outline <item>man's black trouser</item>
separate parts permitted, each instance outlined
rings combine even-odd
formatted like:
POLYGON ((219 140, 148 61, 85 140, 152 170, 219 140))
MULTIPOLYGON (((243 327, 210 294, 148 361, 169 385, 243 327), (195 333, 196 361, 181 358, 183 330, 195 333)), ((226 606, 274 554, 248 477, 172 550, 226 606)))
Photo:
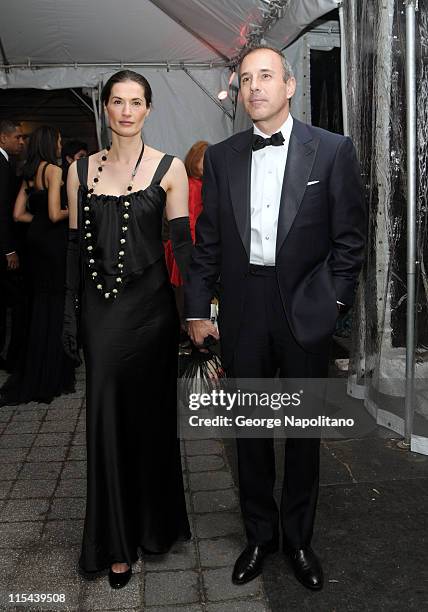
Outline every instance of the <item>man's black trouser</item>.
MULTIPOLYGON (((285 547, 301 548, 309 544, 312 536, 319 486, 319 454, 320 440, 316 438, 288 438, 285 447, 285 467, 280 510, 278 510, 273 494, 275 481, 275 460, 273 438, 254 439, 242 438, 237 440, 239 481, 241 509, 249 543, 277 546, 280 522, 282 527, 285 547)), ((319 354, 308 353, 297 344, 288 326, 279 291, 275 268, 250 265, 244 308, 239 336, 232 364, 227 373, 229 378, 274 378, 278 372, 281 378, 325 378, 328 372, 329 347, 319 354)))

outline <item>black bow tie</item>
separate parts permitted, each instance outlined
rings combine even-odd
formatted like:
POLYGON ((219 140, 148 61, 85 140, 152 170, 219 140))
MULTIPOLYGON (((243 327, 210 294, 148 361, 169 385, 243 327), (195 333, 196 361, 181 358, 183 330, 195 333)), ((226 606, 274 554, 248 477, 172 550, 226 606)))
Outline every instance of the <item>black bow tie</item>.
POLYGON ((284 138, 281 132, 276 132, 271 137, 267 138, 263 138, 262 136, 255 134, 253 136, 253 140, 252 147, 253 151, 259 150, 267 146, 281 146, 284 142, 284 138))

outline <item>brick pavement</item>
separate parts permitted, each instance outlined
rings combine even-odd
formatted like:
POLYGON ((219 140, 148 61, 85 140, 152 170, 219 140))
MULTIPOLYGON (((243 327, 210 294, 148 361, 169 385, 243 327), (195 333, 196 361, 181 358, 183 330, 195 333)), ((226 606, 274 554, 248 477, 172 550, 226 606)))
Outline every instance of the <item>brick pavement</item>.
POLYGON ((230 576, 234 560, 244 544, 243 529, 238 507, 238 498, 222 443, 217 440, 187 441, 183 443, 183 463, 186 493, 193 537, 189 543, 178 543, 168 555, 145 557, 133 567, 134 574, 128 586, 119 591, 110 590, 106 576, 89 582, 83 580, 76 572, 85 506, 85 429, 84 372, 80 369, 75 394, 61 397, 49 405, 31 403, 26 405, 0 408, 0 606, 0 610, 78 610, 174 612, 269 612, 261 578, 241 587, 232 586, 230 576), (10 596, 24 593, 65 594, 65 603, 11 603, 10 596))

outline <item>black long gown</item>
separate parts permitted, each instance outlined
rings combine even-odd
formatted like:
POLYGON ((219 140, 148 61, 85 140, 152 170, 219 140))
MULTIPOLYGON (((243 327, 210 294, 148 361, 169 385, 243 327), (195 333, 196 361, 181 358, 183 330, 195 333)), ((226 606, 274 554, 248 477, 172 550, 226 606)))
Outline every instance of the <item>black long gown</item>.
POLYGON ((179 445, 176 432, 176 385, 179 323, 173 294, 168 280, 161 237, 162 217, 166 196, 159 183, 172 161, 171 156, 163 156, 149 188, 125 196, 91 195, 88 213, 81 214, 86 202, 88 160, 84 159, 78 161, 78 172, 81 185, 79 191, 79 226, 90 218, 93 250, 89 252, 83 235, 82 246, 83 257, 82 340, 86 366, 87 406, 87 504, 82 549, 79 564, 83 572, 95 572, 106 569, 114 562, 134 563, 138 557, 137 548, 153 553, 165 553, 177 539, 190 537, 183 486, 179 445), (105 298, 96 285, 101 278, 107 289, 114 287, 118 273, 118 250, 124 249, 124 270, 122 286, 115 300, 105 298), (128 209, 126 248, 119 245, 126 201, 128 209), (96 281, 91 277, 94 269, 98 275, 96 281), (96 262, 89 268, 89 258, 96 262))
MULTIPOLYGON (((33 187, 28 189, 28 207, 34 217, 28 228, 26 242, 28 265, 28 280, 30 287, 30 317, 25 351, 20 362, 11 376, 2 388, 2 398, 13 404, 34 401, 49 403, 58 395, 74 392, 74 364, 64 351, 62 343, 62 332, 65 290, 65 266, 68 226, 67 220, 54 223, 49 219, 48 206, 48 190, 45 185, 46 164, 43 169, 41 178, 44 189, 37 190, 33 187)), ((61 189, 61 203, 64 208, 66 201, 65 189, 61 189)))

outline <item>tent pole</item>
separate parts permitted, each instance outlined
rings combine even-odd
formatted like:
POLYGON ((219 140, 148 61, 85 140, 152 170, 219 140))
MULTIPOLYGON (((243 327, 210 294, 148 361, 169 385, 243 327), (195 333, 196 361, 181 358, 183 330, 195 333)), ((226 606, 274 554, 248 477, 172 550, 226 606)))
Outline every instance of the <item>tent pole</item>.
POLYGON ((9 66, 9 62, 7 58, 3 44, 1 37, 0 40, 0 53, 2 57, 3 61, 3 66, 5 70, 6 73, 9 73, 10 71, 8 67, 9 66))
POLYGON ((102 147, 101 134, 101 128, 99 114, 97 105, 97 101, 95 95, 95 88, 91 88, 91 94, 94 114, 96 131, 97 137, 97 141, 99 149, 103 148, 102 147))
POLYGON ((407 320, 406 367, 405 408, 405 444, 410 447, 413 424, 414 408, 415 345, 415 319, 416 285, 415 281, 416 273, 416 60, 415 49, 416 45, 415 28, 415 15, 417 0, 407 0, 406 5, 406 80, 407 132, 407 320))
POLYGON ((68 62, 60 63, 34 63, 29 60, 27 63, 0 64, 0 71, 3 70, 7 72, 13 69, 41 69, 64 68, 103 68, 110 69, 137 68, 156 68, 170 70, 182 70, 183 66, 189 69, 211 70, 213 68, 221 68, 228 67, 232 62, 220 60, 208 62, 173 62, 175 61, 168 62, 164 61, 152 62, 123 62, 119 63, 99 62, 78 62, 72 63, 68 62))
POLYGON ((233 115, 226 109, 222 106, 221 102, 210 93, 199 80, 194 77, 187 68, 183 66, 182 69, 197 86, 216 104, 223 112, 226 115, 233 121, 233 115))
POLYGON ((80 101, 86 107, 93 113, 94 113, 94 111, 93 107, 90 106, 83 97, 78 94, 78 92, 76 92, 74 88, 71 88, 70 90, 80 101))
MULTIPOLYGON (((343 132, 345 136, 349 135, 348 103, 347 92, 347 42, 345 32, 344 12, 343 5, 339 5, 339 12, 340 36, 340 49, 341 71, 341 84, 342 110, 343 132)), ((353 0, 350 0, 350 9, 352 16, 350 19, 351 23, 357 23, 353 20, 355 17, 355 6, 353 0)))

